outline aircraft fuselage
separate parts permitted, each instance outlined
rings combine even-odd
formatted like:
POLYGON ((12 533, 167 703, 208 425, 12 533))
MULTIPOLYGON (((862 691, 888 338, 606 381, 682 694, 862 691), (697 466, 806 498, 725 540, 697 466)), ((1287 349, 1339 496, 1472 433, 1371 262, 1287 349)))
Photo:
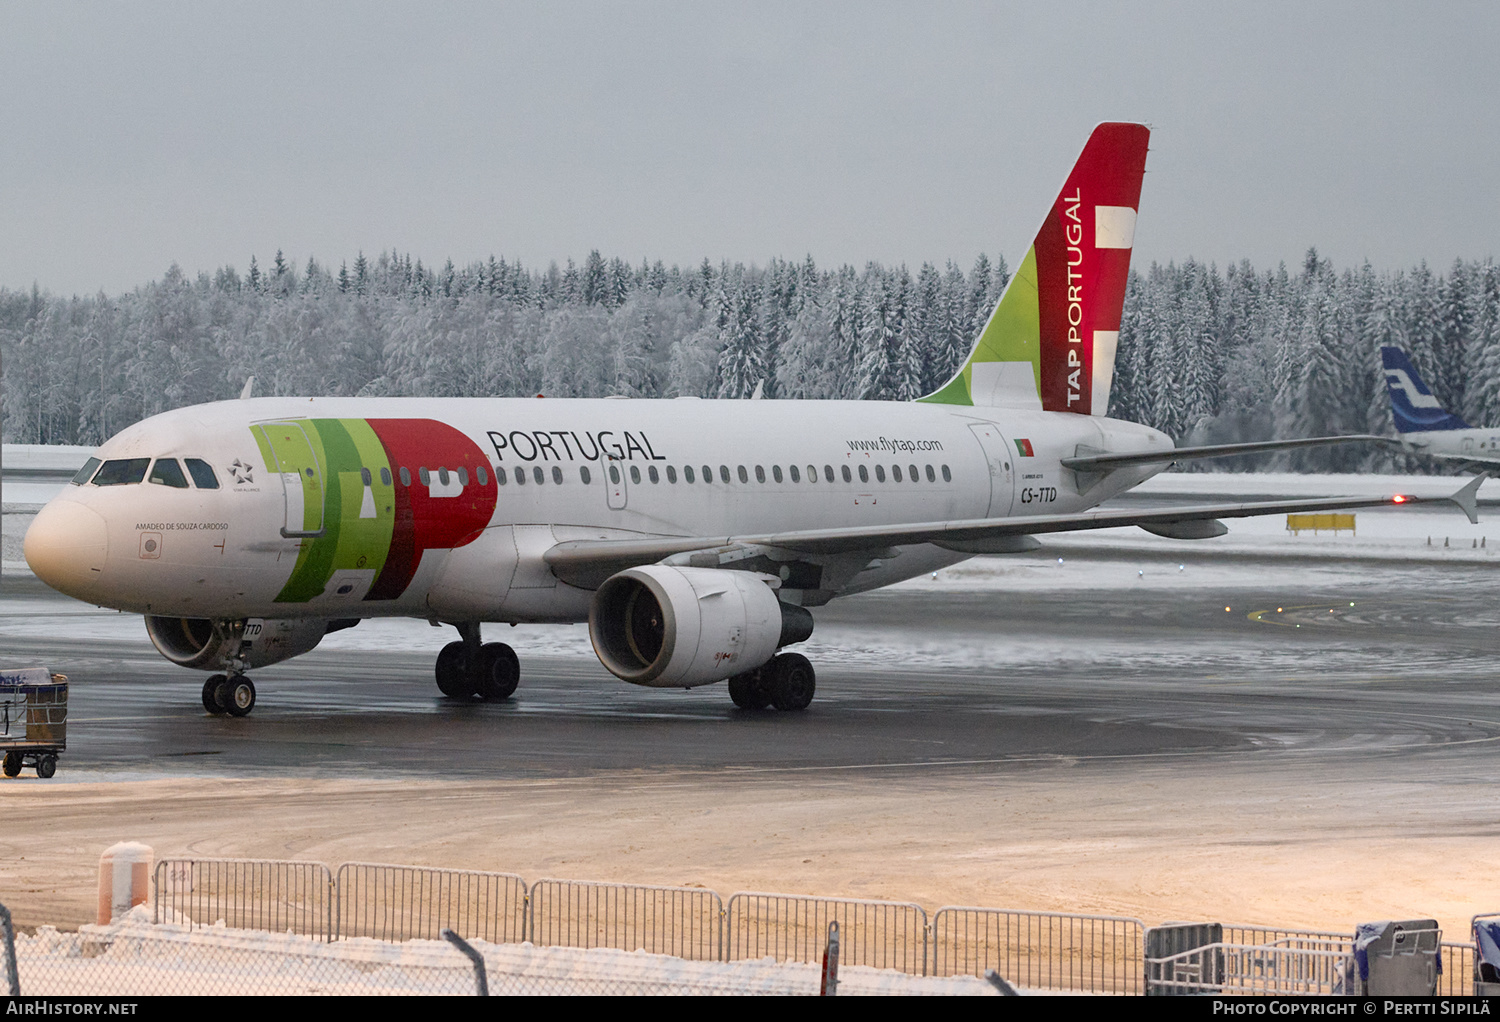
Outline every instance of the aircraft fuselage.
MULTIPOLYGON (((217 619, 415 616, 451 621, 586 621, 591 593, 554 577, 541 555, 560 541, 648 536, 720 536, 1081 511, 1137 483, 1162 466, 1116 472, 1086 490, 1058 462, 1083 448, 1122 451, 1171 448, 1169 437, 1136 423, 1066 413, 885 402, 516 399, 262 398, 193 406, 146 419, 109 440, 97 453, 105 467, 88 483, 70 486, 40 513, 27 538, 26 557, 49 584, 84 601, 143 614, 217 619)), ((851 578, 801 584, 812 604, 837 594, 871 589, 961 560, 968 555, 921 544, 861 566, 851 578)), ((782 594, 796 603, 797 579, 782 594)))

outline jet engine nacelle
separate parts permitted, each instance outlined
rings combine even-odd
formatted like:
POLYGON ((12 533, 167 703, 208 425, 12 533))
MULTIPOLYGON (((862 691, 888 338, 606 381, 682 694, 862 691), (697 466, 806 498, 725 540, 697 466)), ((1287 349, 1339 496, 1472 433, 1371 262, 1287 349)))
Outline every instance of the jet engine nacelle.
POLYGON ((610 577, 597 590, 590 605, 589 631, 596 654, 607 669, 627 682, 656 687, 691 687, 719 681, 758 668, 770 660, 780 646, 806 639, 812 632, 812 616, 803 608, 783 604, 762 578, 745 571, 651 565, 628 569, 610 577))
MULTIPOLYGON (((226 629, 217 628, 210 619, 149 616, 145 618, 148 634, 159 652, 169 661, 185 667, 213 671, 224 669, 224 657, 233 640, 226 629)), ((325 634, 347 624, 319 619, 250 619, 245 624, 245 644, 240 653, 247 667, 254 668, 276 663, 307 652, 316 647, 325 634)))

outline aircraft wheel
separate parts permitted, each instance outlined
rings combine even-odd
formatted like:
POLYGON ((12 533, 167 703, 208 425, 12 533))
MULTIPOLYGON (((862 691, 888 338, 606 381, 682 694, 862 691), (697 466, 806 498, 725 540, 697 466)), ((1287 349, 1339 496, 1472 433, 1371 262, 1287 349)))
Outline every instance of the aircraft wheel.
POLYGON ((456 641, 446 645, 440 652, 436 661, 435 674, 437 684, 441 692, 446 696, 457 699, 471 699, 476 693, 475 683, 467 668, 463 642, 456 641))
POLYGON ((256 700, 256 692, 255 687, 248 677, 240 676, 226 681, 227 691, 226 712, 235 717, 245 717, 253 710, 256 700))
POLYGON ((217 693, 218 686, 228 680, 226 675, 218 674, 210 676, 205 682, 202 691, 202 703, 206 711, 211 714, 216 715, 224 713, 224 707, 218 702, 217 693))
POLYGON ((729 678, 728 682, 729 694, 735 705, 742 709, 757 710, 766 708, 771 702, 771 695, 764 682, 764 669, 758 669, 729 678))
POLYGON ((15 777, 19 775, 21 771, 23 763, 21 754, 14 752, 5 753, 3 760, 3 772, 6 777, 15 777))
POLYGON ((214 694, 215 712, 219 714, 227 713, 231 704, 232 681, 228 676, 216 675, 215 679, 214 694))
POLYGON ((787 653, 776 656, 763 672, 767 677, 766 687, 776 708, 784 711, 805 709, 813 699, 815 688, 815 672, 807 658, 797 653, 787 653))
POLYGON ((486 701, 502 701, 510 697, 517 688, 519 680, 519 662, 514 650, 505 643, 486 643, 481 647, 478 686, 479 695, 486 701))
POLYGON ((57 762, 55 754, 42 754, 38 759, 36 765, 36 770, 37 776, 44 779, 50 778, 55 775, 57 762))

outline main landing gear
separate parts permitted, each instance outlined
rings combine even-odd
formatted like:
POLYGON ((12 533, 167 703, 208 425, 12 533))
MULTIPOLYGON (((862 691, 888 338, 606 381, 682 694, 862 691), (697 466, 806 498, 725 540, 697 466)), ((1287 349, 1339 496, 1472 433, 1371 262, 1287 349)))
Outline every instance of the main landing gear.
POLYGON ((462 639, 445 646, 438 655, 435 670, 437 686, 446 697, 462 700, 471 700, 477 696, 487 702, 502 702, 513 694, 519 683, 519 662, 513 649, 504 643, 481 643, 479 626, 476 622, 456 625, 462 639))
POLYGON ((811 703, 815 690, 815 672, 807 658, 797 653, 781 653, 758 669, 730 678, 728 682, 729 693, 735 705, 742 709, 758 710, 771 706, 784 711, 803 710, 811 703))

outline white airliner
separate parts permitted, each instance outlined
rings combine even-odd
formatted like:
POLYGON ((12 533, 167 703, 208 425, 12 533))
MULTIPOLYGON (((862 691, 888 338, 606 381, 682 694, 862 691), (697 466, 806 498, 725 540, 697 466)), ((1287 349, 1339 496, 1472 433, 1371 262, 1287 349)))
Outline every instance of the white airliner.
POLYGON ((1405 353, 1396 347, 1382 346, 1381 351, 1394 423, 1401 447, 1414 453, 1436 458, 1465 463, 1477 469, 1495 470, 1500 464, 1500 429, 1472 427, 1460 417, 1446 410, 1428 387, 1405 353))
MULTIPOLYGON (((481 642, 481 622, 587 622, 604 667, 629 683, 686 688, 725 680, 738 707, 802 710, 814 695, 814 671, 805 656, 778 650, 809 638, 813 606, 926 573, 979 553, 1032 549, 1033 534, 1134 524, 1161 535, 1197 539, 1226 532, 1216 518, 1369 505, 1388 501, 1341 499, 1102 512, 1089 509, 1183 458, 1330 442, 1333 438, 1173 450, 1171 438, 1146 426, 1105 417, 1148 140, 1144 126, 1109 122, 1097 127, 961 371, 936 392, 915 402, 324 398, 252 398, 179 409, 141 421, 111 438, 36 519, 25 539, 25 558, 41 580, 79 600, 143 614, 151 641, 175 664, 214 672, 201 693, 207 711, 244 716, 256 701, 246 670, 308 652, 329 632, 375 616, 413 616, 454 625, 461 636, 437 656, 436 684, 449 698, 503 700, 516 689, 520 669, 509 645, 481 642)), ((1451 498, 1473 514, 1473 485, 1451 498)))

